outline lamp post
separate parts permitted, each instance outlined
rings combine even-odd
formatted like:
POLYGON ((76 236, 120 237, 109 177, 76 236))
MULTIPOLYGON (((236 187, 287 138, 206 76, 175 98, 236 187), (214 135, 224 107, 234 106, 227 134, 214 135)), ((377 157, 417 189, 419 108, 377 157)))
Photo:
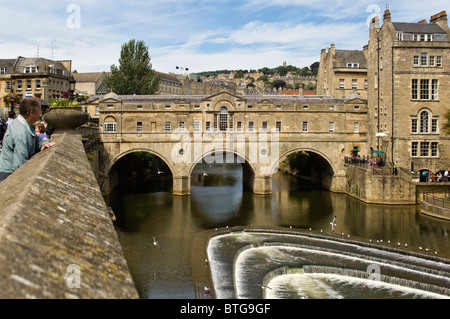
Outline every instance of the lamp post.
POLYGON ((73 102, 74 98, 74 94, 76 81, 75 80, 72 75, 72 77, 69 79, 70 89, 70 101, 73 102))

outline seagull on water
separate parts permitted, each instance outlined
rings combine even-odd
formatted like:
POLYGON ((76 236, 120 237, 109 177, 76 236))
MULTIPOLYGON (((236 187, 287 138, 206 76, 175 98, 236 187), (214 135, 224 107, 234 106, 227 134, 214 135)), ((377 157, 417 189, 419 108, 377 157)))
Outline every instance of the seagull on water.
POLYGON ((157 169, 157 173, 159 174, 163 174, 163 171, 160 171, 159 166, 157 169))
POLYGON ((154 236, 153 239, 153 245, 159 248, 160 249, 162 248, 160 247, 158 242, 154 236))
POLYGON ((208 174, 204 169, 203 174, 203 176, 208 176, 208 174))
POLYGON ((205 294, 209 294, 210 290, 208 287, 204 287, 204 290, 205 294))

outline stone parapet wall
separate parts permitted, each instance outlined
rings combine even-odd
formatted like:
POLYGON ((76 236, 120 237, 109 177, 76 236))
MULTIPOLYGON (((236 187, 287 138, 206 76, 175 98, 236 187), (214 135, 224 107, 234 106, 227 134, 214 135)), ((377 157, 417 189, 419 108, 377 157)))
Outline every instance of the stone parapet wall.
POLYGON ((86 299, 106 298, 110 299, 129 298, 139 298, 133 282, 112 222, 95 177, 84 150, 80 134, 74 131, 53 134, 52 139, 57 145, 37 154, 13 174, 0 184, 0 290, 0 298, 5 299, 27 298, 50 299, 75 298, 86 299))
POLYGON ((377 175, 374 169, 361 168, 353 165, 346 165, 346 193, 351 196, 355 197, 367 203, 386 204, 409 204, 416 205, 416 186, 411 180, 403 176, 399 170, 399 175, 377 175))

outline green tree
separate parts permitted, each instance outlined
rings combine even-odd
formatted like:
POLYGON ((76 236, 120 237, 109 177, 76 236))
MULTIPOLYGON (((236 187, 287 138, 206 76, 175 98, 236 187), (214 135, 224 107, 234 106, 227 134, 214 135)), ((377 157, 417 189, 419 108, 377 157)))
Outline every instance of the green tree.
POLYGON ((446 124, 445 122, 443 128, 445 132, 445 133, 450 135, 450 109, 449 109, 446 114, 446 120, 447 118, 446 124))
POLYGON ((122 45, 119 63, 119 67, 113 64, 111 67, 111 75, 107 77, 105 84, 117 94, 122 95, 130 95, 134 94, 139 95, 150 95, 157 94, 160 80, 156 73, 152 68, 150 61, 151 59, 148 50, 148 48, 142 40, 137 40, 133 39, 122 45))

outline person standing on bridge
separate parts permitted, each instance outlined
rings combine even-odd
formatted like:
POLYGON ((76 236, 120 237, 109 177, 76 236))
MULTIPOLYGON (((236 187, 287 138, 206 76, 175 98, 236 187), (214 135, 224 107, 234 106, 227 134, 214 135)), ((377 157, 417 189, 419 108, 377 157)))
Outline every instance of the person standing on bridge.
POLYGON ((34 155, 38 152, 54 145, 55 143, 48 140, 42 140, 35 132, 34 127, 39 121, 41 113, 41 106, 39 100, 36 98, 25 98, 20 104, 20 115, 12 122, 5 135, 3 142, 3 148, 0 154, 0 182, 4 180, 34 155))

